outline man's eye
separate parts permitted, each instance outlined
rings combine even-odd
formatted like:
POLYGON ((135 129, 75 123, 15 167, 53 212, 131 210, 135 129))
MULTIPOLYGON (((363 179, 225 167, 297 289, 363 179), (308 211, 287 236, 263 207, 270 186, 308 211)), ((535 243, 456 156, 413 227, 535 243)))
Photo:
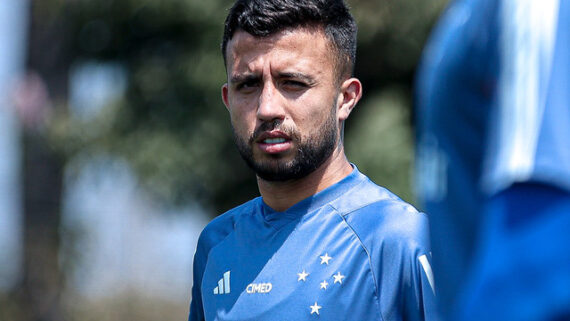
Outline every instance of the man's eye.
POLYGON ((306 88, 307 86, 304 82, 293 80, 288 80, 284 81, 283 85, 287 87, 293 88, 297 88, 301 89, 302 88, 306 88))
POLYGON ((248 81, 240 83, 236 86, 237 90, 243 90, 250 89, 254 88, 258 86, 258 82, 256 81, 248 81))

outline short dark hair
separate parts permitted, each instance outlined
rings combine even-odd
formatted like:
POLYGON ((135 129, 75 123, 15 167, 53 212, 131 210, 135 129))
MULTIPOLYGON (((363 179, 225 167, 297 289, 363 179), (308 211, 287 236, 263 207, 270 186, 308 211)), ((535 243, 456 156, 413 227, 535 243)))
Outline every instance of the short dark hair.
POLYGON ((317 27, 322 29, 337 53, 336 62, 336 68, 339 78, 352 75, 356 56, 356 44, 357 26, 347 6, 343 0, 237 0, 230 10, 226 19, 221 49, 226 67, 227 63, 226 51, 228 43, 232 38, 236 31, 242 30, 254 36, 263 37, 271 35, 289 28, 309 27, 317 27))

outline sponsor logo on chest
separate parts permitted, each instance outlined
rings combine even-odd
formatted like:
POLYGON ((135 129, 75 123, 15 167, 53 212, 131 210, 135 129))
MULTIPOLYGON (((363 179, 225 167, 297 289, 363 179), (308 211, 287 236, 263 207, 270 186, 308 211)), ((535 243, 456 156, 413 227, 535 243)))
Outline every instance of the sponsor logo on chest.
POLYGON ((273 288, 272 283, 266 282, 268 283, 253 283, 249 284, 246 288, 246 293, 250 294, 261 293, 269 293, 272 289, 273 288))

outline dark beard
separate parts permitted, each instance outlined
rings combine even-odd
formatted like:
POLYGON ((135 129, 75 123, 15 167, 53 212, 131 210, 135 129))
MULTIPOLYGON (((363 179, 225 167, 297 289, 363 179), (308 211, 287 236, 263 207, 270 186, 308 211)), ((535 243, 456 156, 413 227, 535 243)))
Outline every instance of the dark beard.
POLYGON ((234 129, 234 139, 239 152, 241 156, 247 164, 261 179, 269 181, 283 181, 299 179, 307 176, 318 168, 331 156, 337 142, 337 126, 334 112, 323 125, 316 132, 321 135, 309 137, 307 141, 301 141, 301 137, 299 133, 289 128, 282 126, 280 120, 264 123, 249 139, 249 143, 237 136, 234 129), (269 155, 274 159, 265 161, 256 161, 253 157, 252 147, 257 137, 261 132, 277 129, 285 133, 295 141, 299 142, 297 153, 291 161, 279 161, 280 155, 269 155))

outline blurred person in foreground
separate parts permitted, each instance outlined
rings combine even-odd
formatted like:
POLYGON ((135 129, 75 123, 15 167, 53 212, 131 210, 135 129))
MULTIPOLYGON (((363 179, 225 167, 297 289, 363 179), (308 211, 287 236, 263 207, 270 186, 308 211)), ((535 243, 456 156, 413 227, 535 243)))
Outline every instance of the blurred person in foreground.
POLYGON ((194 260, 194 280, 189 320, 385 320, 433 320, 434 298, 430 264, 427 218, 387 190, 374 184, 346 159, 343 146, 343 124, 361 97, 362 86, 359 80, 352 77, 356 46, 356 24, 342 0, 239 0, 232 7, 226 20, 222 47, 227 73, 227 83, 222 86, 222 99, 230 114, 236 144, 242 157, 255 172, 261 196, 231 210, 212 221, 200 235, 194 260))
POLYGON ((570 320, 570 1, 546 0, 457 0, 452 3, 439 22, 427 46, 417 79, 418 157, 418 186, 424 208, 430 215, 435 277, 438 287, 438 298, 442 313, 447 320, 514 320, 570 320))

